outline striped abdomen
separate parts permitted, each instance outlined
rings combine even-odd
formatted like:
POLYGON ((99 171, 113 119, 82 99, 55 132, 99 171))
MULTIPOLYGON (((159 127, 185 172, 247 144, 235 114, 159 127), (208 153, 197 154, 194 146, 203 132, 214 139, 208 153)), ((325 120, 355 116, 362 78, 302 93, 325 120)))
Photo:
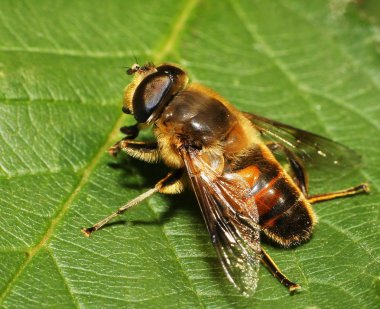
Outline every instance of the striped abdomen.
POLYGON ((251 184, 251 189, 250 193, 254 195, 259 215, 259 222, 265 235, 277 243, 283 246, 290 246, 297 245, 309 239, 315 220, 310 204, 291 178, 284 170, 266 146, 258 146, 250 150, 248 155, 244 158, 244 167, 241 171, 246 174, 249 169, 251 184))

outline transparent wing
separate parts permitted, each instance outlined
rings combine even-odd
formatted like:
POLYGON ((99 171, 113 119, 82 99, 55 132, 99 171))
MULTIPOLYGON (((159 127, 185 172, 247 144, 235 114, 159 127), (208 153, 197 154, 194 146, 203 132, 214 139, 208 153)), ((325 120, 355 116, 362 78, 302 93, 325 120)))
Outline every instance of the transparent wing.
POLYGON ((249 119, 260 132, 266 141, 273 141, 279 143, 284 147, 296 154, 305 164, 306 166, 313 167, 323 167, 354 168, 359 166, 362 158, 353 150, 343 145, 321 136, 272 120, 264 117, 244 112, 243 114, 249 119))
POLYGON ((257 287, 259 263, 261 254, 259 237, 260 231, 258 224, 258 213, 253 197, 248 196, 249 186, 243 179, 232 173, 228 174, 218 175, 209 160, 205 160, 195 151, 183 149, 181 151, 190 179, 214 246, 217 252, 218 257, 228 278, 232 283, 236 287, 243 293, 249 295, 253 293, 257 287))

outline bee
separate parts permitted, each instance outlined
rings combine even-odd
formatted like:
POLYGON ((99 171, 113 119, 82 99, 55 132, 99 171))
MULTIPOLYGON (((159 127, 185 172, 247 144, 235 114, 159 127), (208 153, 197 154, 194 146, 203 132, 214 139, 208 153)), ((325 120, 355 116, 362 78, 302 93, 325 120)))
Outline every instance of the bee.
POLYGON ((287 278, 260 244, 260 238, 264 238, 281 247, 294 247, 310 240, 316 221, 316 216, 312 208, 312 204, 370 191, 366 183, 340 191, 309 196, 307 166, 313 164, 342 165, 360 160, 356 154, 346 147, 323 137, 257 115, 239 111, 223 97, 203 85, 190 82, 187 74, 179 65, 166 63, 156 66, 149 62, 142 66, 135 64, 126 72, 134 78, 125 89, 122 109, 124 113, 133 115, 137 123, 120 129, 127 136, 112 146, 109 151, 113 156, 122 151, 133 157, 148 162, 162 161, 172 170, 151 189, 132 200, 93 226, 81 229, 87 237, 111 220, 155 193, 174 194, 182 192, 187 185, 193 189, 218 257, 229 281, 245 295, 252 295, 257 286, 260 261, 292 293, 301 287, 287 278), (156 140, 149 142, 135 140, 141 130, 151 126, 156 140), (279 156, 287 160, 288 170, 280 162, 279 156))

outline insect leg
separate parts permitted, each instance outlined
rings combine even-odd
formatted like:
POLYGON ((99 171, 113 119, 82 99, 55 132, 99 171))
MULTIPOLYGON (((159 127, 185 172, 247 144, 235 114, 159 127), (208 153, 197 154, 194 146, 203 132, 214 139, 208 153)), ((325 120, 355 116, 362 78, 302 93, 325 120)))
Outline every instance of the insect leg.
POLYGON ((112 145, 108 151, 111 155, 115 156, 121 151, 123 151, 129 155, 138 159, 148 162, 154 162, 158 161, 159 155, 158 146, 156 142, 151 142, 137 141, 131 140, 127 137, 112 145))
POLYGON ((364 183, 357 186, 342 190, 334 192, 332 192, 321 194, 308 196, 308 201, 312 204, 326 201, 338 198, 350 196, 363 193, 368 193, 370 189, 367 183, 364 183))
POLYGON ((181 181, 181 178, 183 174, 183 170, 177 170, 169 173, 166 177, 162 179, 152 188, 133 199, 108 216, 92 226, 88 228, 82 228, 82 232, 88 237, 94 232, 100 229, 110 221, 114 218, 123 213, 134 206, 138 204, 155 193, 158 192, 166 194, 171 194, 180 193, 183 189, 183 185, 181 181))
POLYGON ((273 276, 279 280, 281 284, 285 286, 289 291, 289 292, 293 292, 298 290, 302 287, 301 286, 289 280, 281 271, 272 259, 268 254, 263 248, 261 248, 262 254, 261 261, 267 269, 271 272, 273 276))
POLYGON ((128 139, 135 139, 138 135, 140 130, 139 125, 137 122, 136 124, 129 126, 124 126, 120 128, 120 131, 125 134, 126 134, 128 139))
POLYGON ((281 144, 273 142, 270 142, 265 145, 273 152, 275 152, 279 150, 285 155, 290 165, 291 170, 293 173, 293 178, 297 185, 301 190, 304 195, 307 196, 308 192, 308 176, 305 168, 304 167, 300 158, 287 148, 285 147, 281 144))

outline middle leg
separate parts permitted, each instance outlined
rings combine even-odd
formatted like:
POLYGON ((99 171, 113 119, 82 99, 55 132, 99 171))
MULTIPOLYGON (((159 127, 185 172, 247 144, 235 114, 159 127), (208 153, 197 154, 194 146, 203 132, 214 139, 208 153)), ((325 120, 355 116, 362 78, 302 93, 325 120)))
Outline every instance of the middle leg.
POLYGON ((357 186, 342 190, 338 191, 321 194, 313 195, 307 197, 309 202, 313 204, 326 201, 331 200, 338 198, 346 197, 363 193, 368 193, 370 190, 368 184, 364 183, 357 186))
POLYGON ((121 207, 110 215, 106 217, 97 223, 88 228, 82 228, 82 232, 88 237, 94 232, 100 229, 114 218, 120 215, 129 209, 138 204, 155 193, 158 192, 166 194, 174 194, 179 193, 183 191, 183 184, 181 180, 183 174, 183 170, 177 170, 170 173, 162 179, 152 188, 133 199, 126 204, 121 207))

